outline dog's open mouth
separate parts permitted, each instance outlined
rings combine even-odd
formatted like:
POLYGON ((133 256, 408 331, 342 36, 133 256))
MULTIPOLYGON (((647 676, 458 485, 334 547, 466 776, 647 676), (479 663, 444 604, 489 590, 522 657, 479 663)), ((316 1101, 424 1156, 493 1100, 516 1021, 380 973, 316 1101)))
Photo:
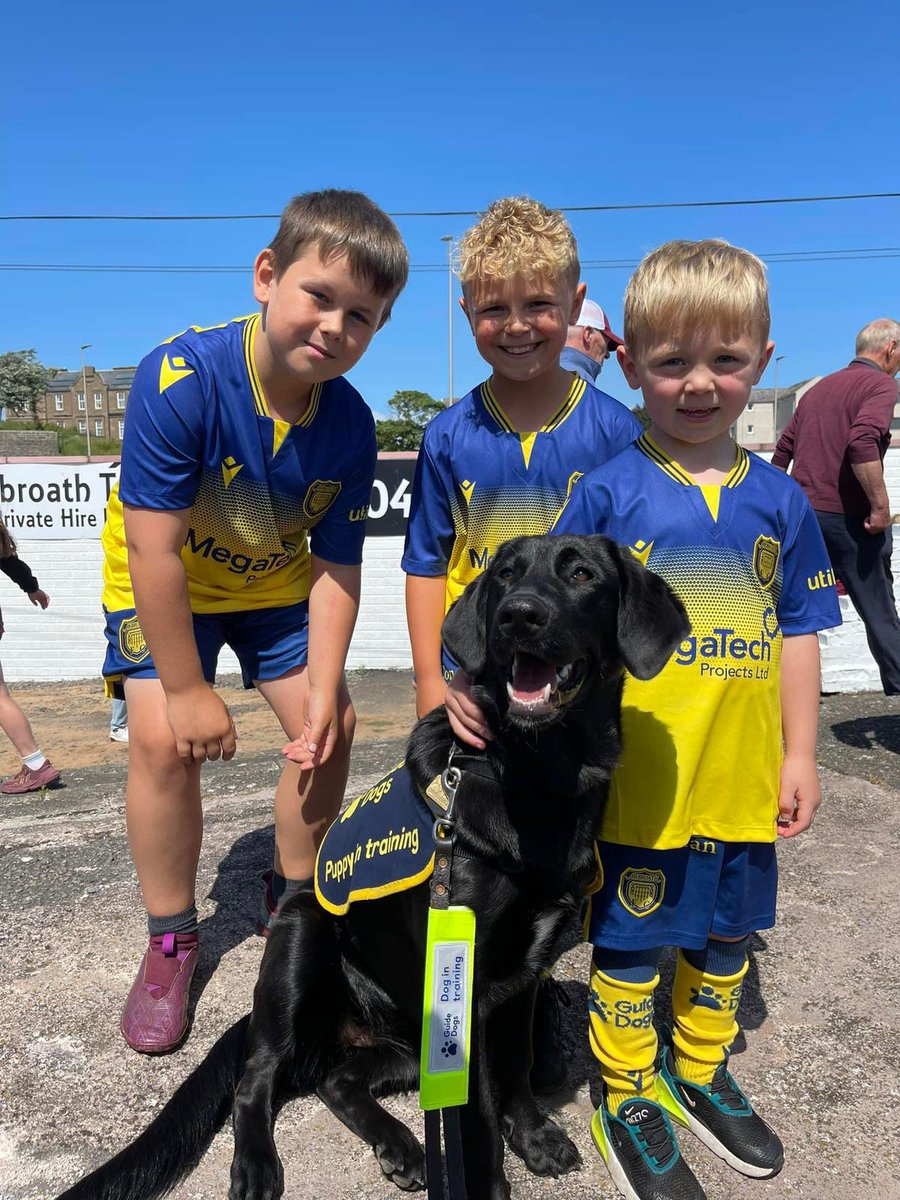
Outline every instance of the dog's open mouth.
POLYGON ((587 661, 584 657, 559 666, 520 650, 515 656, 506 685, 509 699, 508 712, 513 715, 536 716, 550 713, 573 700, 581 687, 586 675, 587 661))

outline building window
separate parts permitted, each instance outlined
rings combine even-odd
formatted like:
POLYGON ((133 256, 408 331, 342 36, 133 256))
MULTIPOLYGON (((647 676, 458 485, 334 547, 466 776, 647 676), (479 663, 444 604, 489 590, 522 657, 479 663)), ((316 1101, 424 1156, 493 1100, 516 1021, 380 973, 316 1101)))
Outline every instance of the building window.
POLYGON ((78 429, 79 433, 85 433, 86 431, 87 424, 85 420, 78 420, 78 429))
POLYGON ((58 413, 64 411, 64 400, 63 396, 59 394, 55 394, 55 409, 58 413))
POLYGON ((752 411, 753 407, 753 403, 752 401, 748 403, 747 407, 747 411, 752 411))
POLYGON ((104 427, 103 419, 101 418, 95 420, 94 434, 98 437, 103 437, 104 427))
POLYGON ((126 393, 121 391, 116 393, 116 406, 118 410, 122 410, 125 408, 126 398, 126 393))
POLYGON ((748 434, 753 433, 754 429, 754 427, 751 423, 746 426, 746 431, 748 434))
POLYGON ((118 436, 119 440, 122 440, 124 436, 124 428, 125 424, 124 420, 118 420, 118 436))
POLYGON ((77 395, 77 403, 79 411, 86 411, 86 406, 85 393, 80 391, 77 395))
POLYGON ((94 392, 93 396, 94 406, 94 410, 102 410, 102 394, 99 392, 94 392))

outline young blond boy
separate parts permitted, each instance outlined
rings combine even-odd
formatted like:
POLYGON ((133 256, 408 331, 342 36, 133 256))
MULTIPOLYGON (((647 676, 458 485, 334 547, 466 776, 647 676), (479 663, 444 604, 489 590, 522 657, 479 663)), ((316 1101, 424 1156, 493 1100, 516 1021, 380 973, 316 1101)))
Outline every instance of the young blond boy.
POLYGON ((276 856, 259 920, 262 933, 275 909, 313 872, 316 844, 342 802, 355 719, 342 671, 358 607, 361 551, 376 459, 374 419, 358 393, 341 376, 359 361, 405 283, 409 261, 397 228, 377 206, 360 193, 331 190, 298 196, 286 207, 276 237, 254 262, 254 293, 262 312, 207 329, 192 327, 155 349, 140 363, 129 400, 119 488, 112 495, 103 534, 107 655, 103 671, 110 689, 127 698, 130 734, 126 806, 129 840, 148 915, 150 941, 121 1017, 122 1034, 134 1050, 158 1054, 175 1048, 188 1032, 188 990, 198 955, 195 881, 201 839, 200 766, 206 759, 233 758, 237 736, 229 711, 213 689, 217 655, 225 643, 237 652, 246 687, 256 686, 277 716, 291 744, 275 797, 276 856))
POLYGON ((765 267, 754 255, 720 241, 669 242, 646 257, 628 285, 620 363, 631 387, 640 390, 652 425, 619 459, 579 482, 553 531, 607 534, 665 578, 686 606, 693 631, 656 680, 626 680, 623 701, 623 760, 614 778, 599 847, 604 881, 591 900, 586 928, 594 949, 589 1010, 592 1048, 600 1061, 604 1098, 591 1127, 618 1190, 636 1200, 698 1200, 705 1192, 680 1155, 669 1121, 670 1113, 741 1174, 762 1178, 777 1174, 784 1162, 782 1144, 751 1106, 727 1069, 751 932, 774 924, 777 836, 794 837, 809 827, 820 801, 815 755, 819 691, 818 630, 841 623, 826 551, 811 508, 797 485, 761 459, 736 446, 729 433, 772 355, 765 267), (673 996, 674 1031, 659 1055, 652 1009, 661 947, 678 946, 673 996))
MULTIPOLYGON (((407 615, 416 679, 417 712, 420 717, 445 701, 447 683, 457 666, 441 646, 440 629, 446 610, 485 567, 501 542, 523 534, 546 534, 562 506, 574 480, 613 457, 640 434, 640 424, 624 406, 559 364, 569 328, 578 318, 585 295, 575 239, 563 215, 523 196, 494 201, 483 217, 460 241, 458 272, 463 292, 460 304, 469 321, 480 354, 492 370, 489 378, 428 424, 419 453, 402 567, 407 573, 407 615)), ((544 984, 538 992, 533 1083, 540 1090, 551 1090, 565 1080, 565 1064, 556 1044, 558 1005, 553 988, 544 984)), ((488 731, 481 722, 476 743, 483 748, 488 731)))
POLYGON ((641 426, 625 406, 559 365, 569 326, 577 322, 585 295, 575 239, 563 215, 525 196, 498 199, 460 241, 458 271, 463 293, 459 302, 472 328, 478 350, 491 369, 489 378, 428 424, 418 458, 403 563, 407 576, 407 614, 416 678, 417 711, 420 717, 445 701, 445 681, 456 667, 441 650, 440 627, 447 609, 487 564, 500 543, 515 536, 548 532, 576 478, 610 459, 639 435, 641 426))

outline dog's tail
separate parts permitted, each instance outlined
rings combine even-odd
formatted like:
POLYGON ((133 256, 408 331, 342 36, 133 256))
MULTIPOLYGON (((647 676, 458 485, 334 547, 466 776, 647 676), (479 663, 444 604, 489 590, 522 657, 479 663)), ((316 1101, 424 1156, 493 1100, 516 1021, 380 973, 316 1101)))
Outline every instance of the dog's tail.
POLYGON ((166 1195, 195 1166, 230 1113, 241 1071, 249 1016, 245 1016, 220 1037, 205 1059, 182 1084, 147 1129, 112 1159, 63 1193, 57 1200, 149 1200, 166 1195))

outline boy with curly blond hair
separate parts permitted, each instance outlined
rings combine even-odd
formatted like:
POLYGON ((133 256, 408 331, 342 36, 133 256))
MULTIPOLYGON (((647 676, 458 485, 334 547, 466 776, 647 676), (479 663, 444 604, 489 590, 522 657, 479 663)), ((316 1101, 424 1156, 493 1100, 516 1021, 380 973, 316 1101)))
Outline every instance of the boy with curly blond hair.
MULTIPOLYGON (((490 377, 429 423, 420 448, 402 566, 407 574, 407 614, 416 680, 417 713, 421 717, 445 701, 447 684, 457 667, 441 646, 441 623, 449 607, 488 564, 500 543, 520 535, 547 533, 576 479, 610 459, 640 435, 640 423, 622 404, 559 365, 569 326, 577 321, 585 295, 575 239, 563 215, 526 196, 498 199, 461 240, 457 266, 463 294, 459 301, 472 329, 478 350, 491 369, 490 377)), ((547 1039, 536 1037, 536 1047, 544 1050, 532 1076, 536 1086, 549 1087, 562 1081, 564 1064, 547 1039)), ((536 1024, 555 1007, 543 1005, 549 989, 540 988, 536 1024)), ((482 725, 478 743, 483 747, 487 729, 482 725)))

